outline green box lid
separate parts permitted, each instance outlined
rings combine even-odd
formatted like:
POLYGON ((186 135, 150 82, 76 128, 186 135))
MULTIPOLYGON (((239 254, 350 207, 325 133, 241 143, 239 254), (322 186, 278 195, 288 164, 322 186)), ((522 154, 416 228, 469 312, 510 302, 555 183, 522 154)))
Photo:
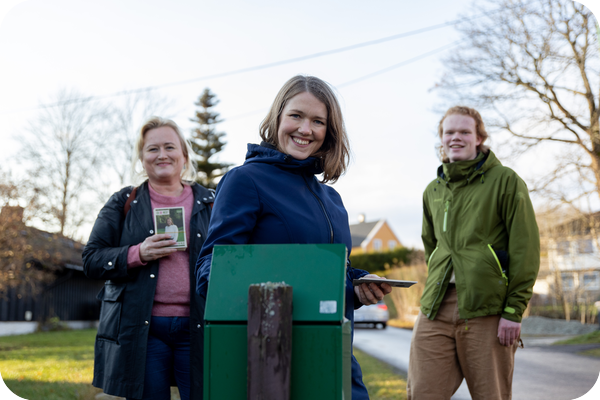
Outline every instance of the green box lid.
POLYGON ((252 284, 271 282, 283 282, 293 287, 293 321, 317 322, 332 321, 341 322, 344 316, 345 300, 346 264, 347 252, 344 244, 286 244, 284 245, 222 245, 214 247, 206 304, 205 319, 210 322, 225 321, 247 321, 248 288, 252 284))

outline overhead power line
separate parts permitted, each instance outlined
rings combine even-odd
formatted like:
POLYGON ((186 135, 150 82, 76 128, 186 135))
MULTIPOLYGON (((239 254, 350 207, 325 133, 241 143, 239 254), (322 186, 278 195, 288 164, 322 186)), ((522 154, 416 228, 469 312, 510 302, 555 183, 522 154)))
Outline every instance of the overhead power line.
MULTIPOLYGON (((481 14, 468 18, 460 18, 447 22, 434 25, 377 39, 329 50, 264 64, 239 69, 185 80, 150 86, 134 89, 115 92, 110 94, 90 96, 83 98, 72 99, 60 102, 39 105, 34 107, 28 108, 28 110, 48 108, 75 103, 78 103, 146 92, 172 86, 176 86, 186 84, 245 73, 297 62, 344 52, 387 42, 454 25, 460 22, 470 21, 485 16, 492 15, 503 10, 504 8, 481 14)), ((342 85, 349 85, 356 82, 350 81, 342 85)), ((392 69, 401 65, 399 65, 389 67, 392 69)), ((387 72, 383 70, 374 74, 387 72)), ((358 78, 362 80, 368 77, 358 78)))
MULTIPOLYGON (((457 46, 464 40, 458 40, 422 54, 391 66, 343 83, 335 85, 335 88, 343 88, 376 76, 393 70, 412 63, 440 52, 457 46)), ((262 112, 266 112, 269 108, 263 108, 256 110, 236 115, 228 118, 224 118, 223 121, 231 121, 251 116, 262 112)))
POLYGON ((349 51, 382 43, 438 29, 452 25, 461 20, 454 20, 449 22, 435 25, 378 39, 339 48, 274 62, 234 70, 190 79, 135 89, 116 92, 111 94, 86 97, 42 105, 32 108, 47 108, 79 102, 83 102, 139 93, 150 91, 172 86, 176 86, 235 75, 274 67, 298 62, 306 60, 349 51))
POLYGON ((170 86, 186 84, 204 80, 224 77, 273 67, 325 56, 349 51, 382 43, 422 33, 455 24, 460 20, 455 20, 450 22, 435 25, 378 39, 364 42, 339 48, 311 54, 274 62, 230 71, 222 73, 214 74, 196 78, 154 86, 151 88, 160 88, 170 86))
POLYGON ((427 57, 456 46, 464 40, 459 40, 446 45, 445 45, 433 50, 401 62, 388 67, 349 81, 345 82, 341 84, 335 85, 336 88, 342 88, 365 80, 384 73, 391 71, 400 67, 411 63, 427 57))

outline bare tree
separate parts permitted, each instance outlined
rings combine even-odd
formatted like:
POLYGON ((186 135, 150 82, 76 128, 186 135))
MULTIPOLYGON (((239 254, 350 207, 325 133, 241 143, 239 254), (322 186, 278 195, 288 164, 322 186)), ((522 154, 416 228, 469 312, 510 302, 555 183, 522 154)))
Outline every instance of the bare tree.
POLYGON ((43 108, 37 117, 30 121, 26 134, 21 138, 22 148, 19 154, 19 159, 39 199, 39 215, 45 223, 56 226, 59 233, 66 236, 73 236, 80 225, 90 217, 89 211, 95 202, 94 196, 90 194, 98 176, 107 165, 112 165, 113 159, 108 152, 107 139, 111 133, 108 127, 107 108, 98 102, 73 99, 83 99, 82 95, 73 91, 62 90, 55 97, 55 103, 50 107, 43 108))
POLYGON ((495 1, 475 2, 472 8, 473 13, 487 12, 487 17, 472 19, 458 25, 458 29, 464 38, 464 44, 444 61, 446 72, 436 86, 453 105, 458 102, 484 110, 486 122, 491 128, 508 134, 511 154, 519 154, 539 144, 558 144, 562 157, 548 168, 548 173, 533 186, 535 190, 559 202, 581 205, 580 200, 591 194, 600 196, 600 140, 599 117, 600 63, 594 16, 587 8, 570 0, 503 0, 500 4, 495 1))

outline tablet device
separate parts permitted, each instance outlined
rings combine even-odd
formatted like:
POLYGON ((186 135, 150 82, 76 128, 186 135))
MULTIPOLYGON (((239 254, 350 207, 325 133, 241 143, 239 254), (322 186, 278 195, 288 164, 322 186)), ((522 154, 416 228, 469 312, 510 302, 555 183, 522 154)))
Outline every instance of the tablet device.
POLYGON ((418 282, 416 281, 395 280, 389 279, 364 278, 358 279, 353 279, 353 287, 365 283, 373 283, 378 284, 385 283, 393 287, 408 288, 418 282))

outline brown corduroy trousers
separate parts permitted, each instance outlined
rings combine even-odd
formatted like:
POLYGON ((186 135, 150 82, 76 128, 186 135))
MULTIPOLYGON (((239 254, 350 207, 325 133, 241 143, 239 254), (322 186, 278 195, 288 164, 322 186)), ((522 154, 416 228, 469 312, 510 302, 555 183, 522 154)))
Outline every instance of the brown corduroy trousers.
POLYGON ((501 345, 497 337, 499 315, 482 317, 466 320, 459 318, 456 289, 449 287, 434 321, 430 320, 420 313, 413 331, 410 354, 407 386, 408 400, 449 400, 465 378, 467 382, 468 387, 473 400, 511 399, 514 364, 514 355, 519 342, 509 347, 501 345))

